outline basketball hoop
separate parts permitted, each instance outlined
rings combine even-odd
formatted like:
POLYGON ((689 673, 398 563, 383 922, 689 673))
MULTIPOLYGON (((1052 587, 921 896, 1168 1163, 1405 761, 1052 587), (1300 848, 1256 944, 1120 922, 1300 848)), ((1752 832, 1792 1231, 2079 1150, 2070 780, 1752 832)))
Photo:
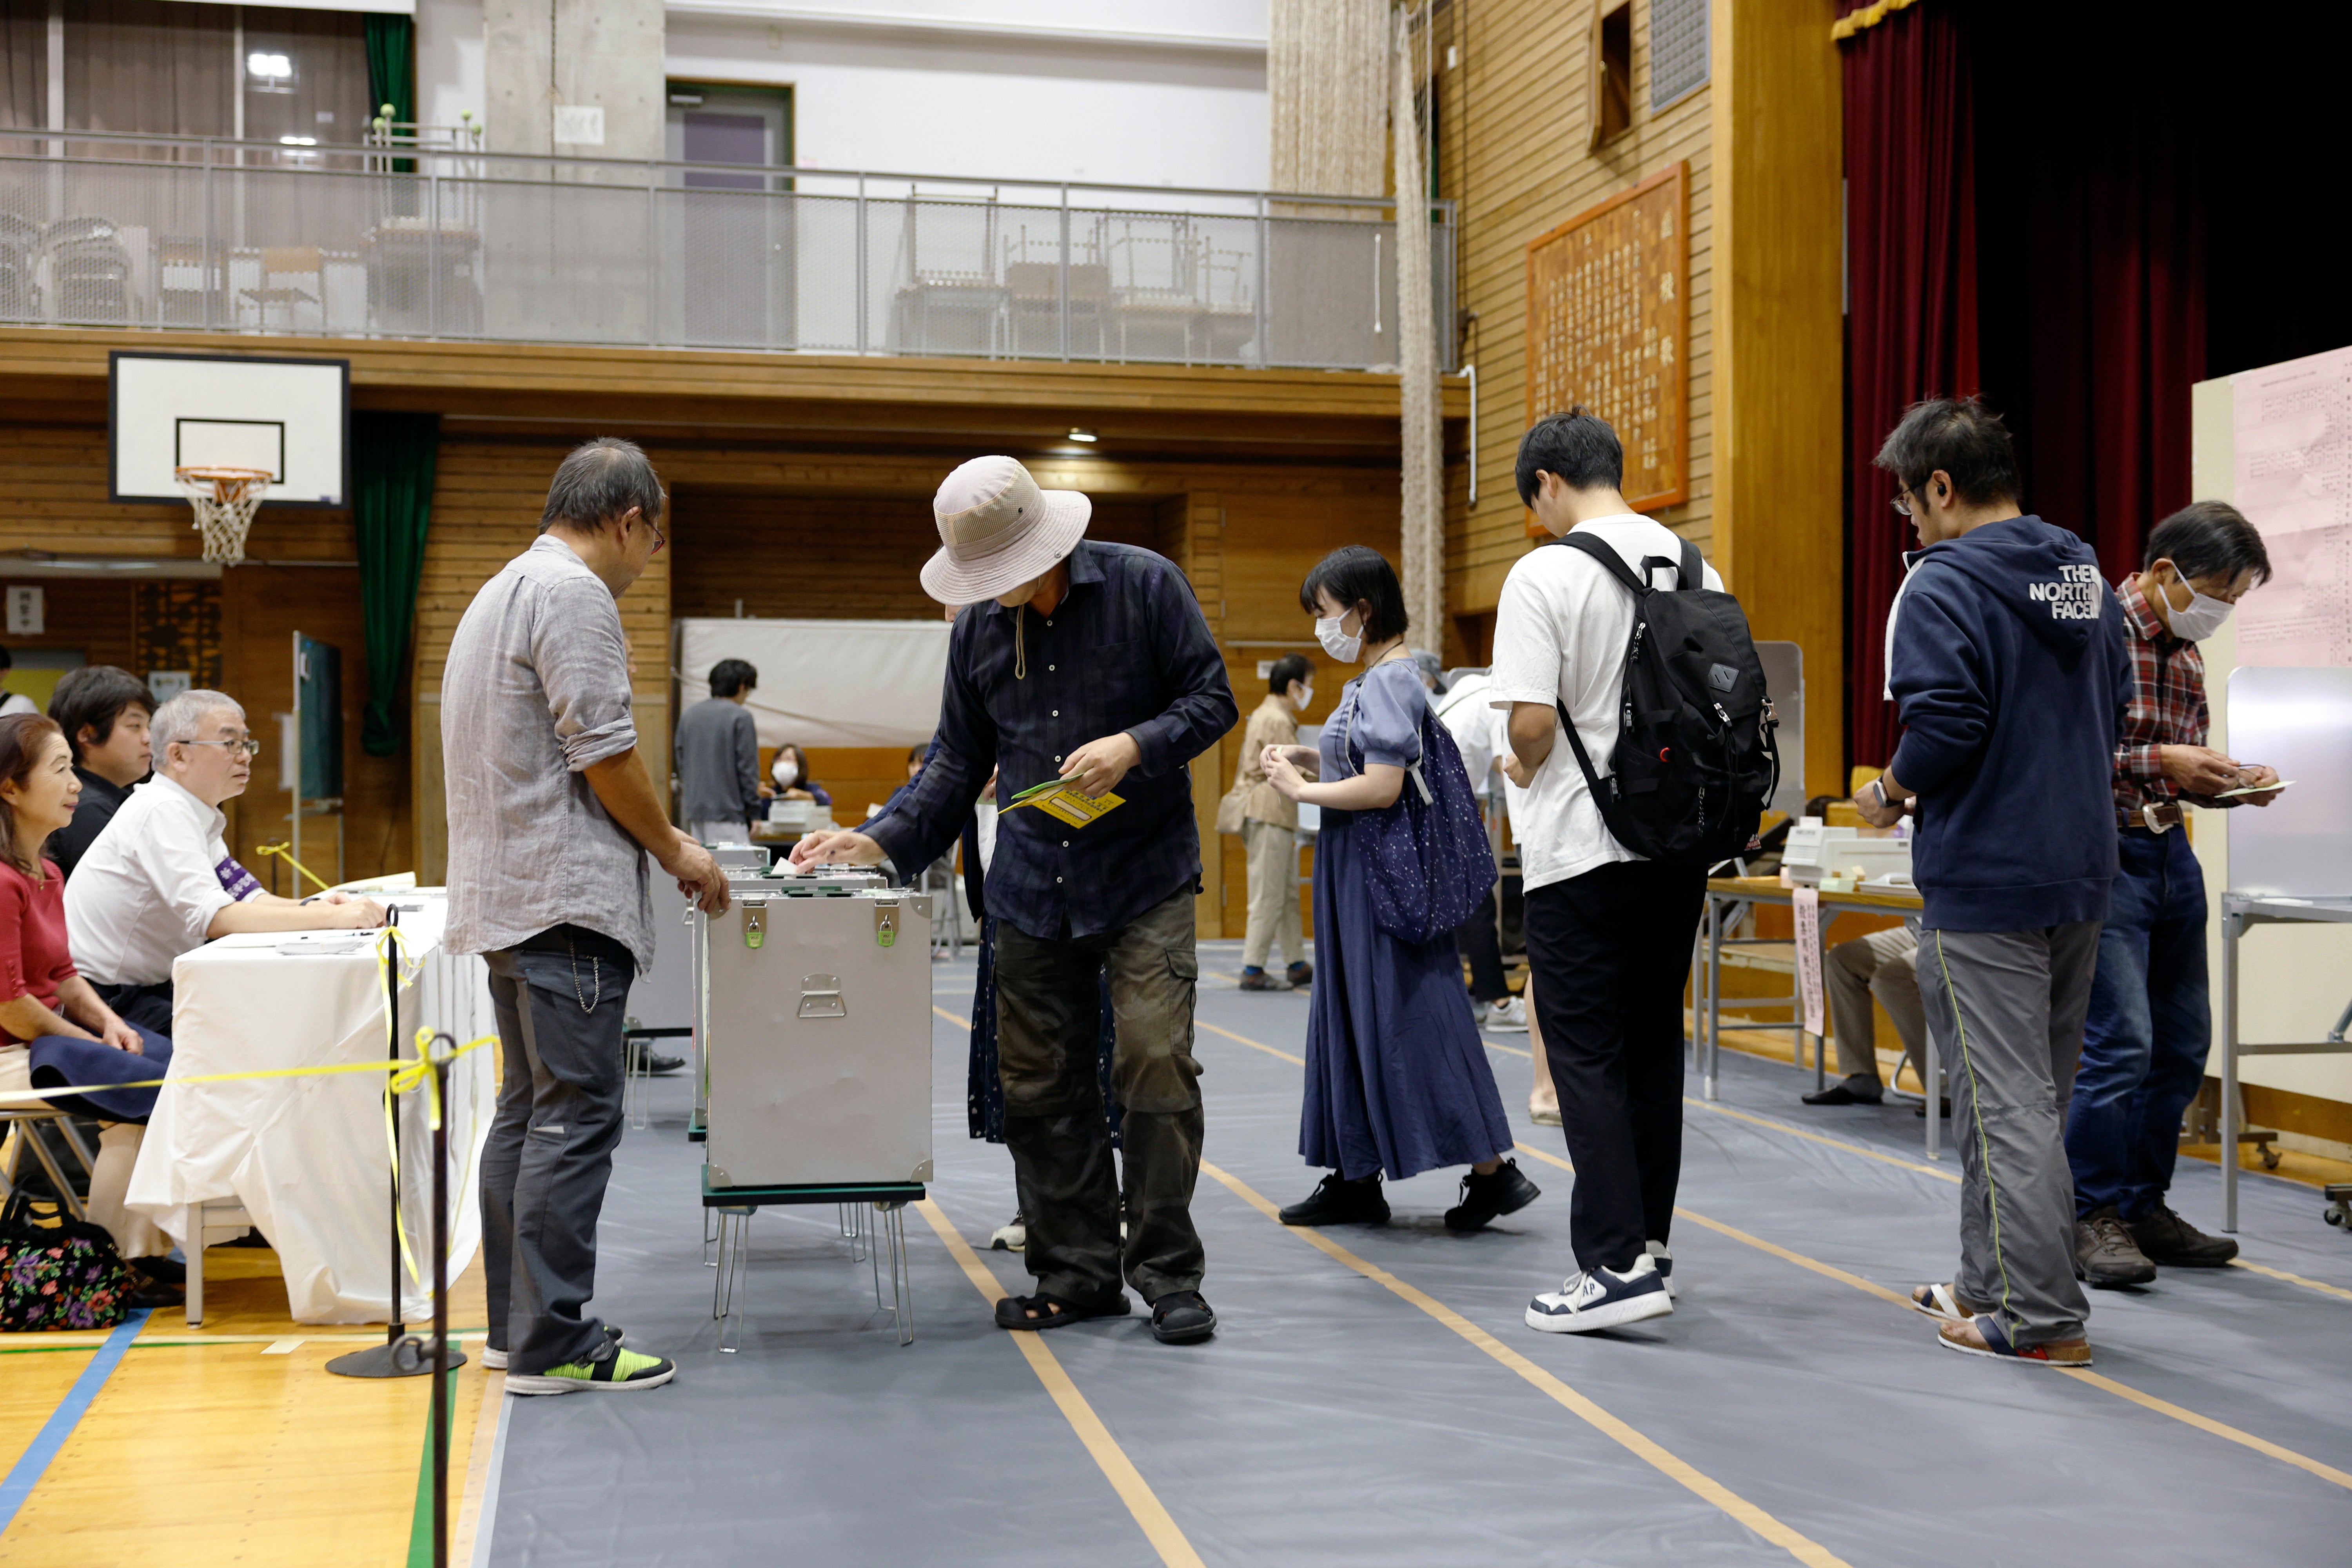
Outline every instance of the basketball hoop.
POLYGON ((269 470, 230 467, 197 466, 175 468, 174 475, 195 513, 195 525, 203 539, 203 558, 208 562, 235 563, 243 560, 246 537, 254 513, 274 478, 269 470))

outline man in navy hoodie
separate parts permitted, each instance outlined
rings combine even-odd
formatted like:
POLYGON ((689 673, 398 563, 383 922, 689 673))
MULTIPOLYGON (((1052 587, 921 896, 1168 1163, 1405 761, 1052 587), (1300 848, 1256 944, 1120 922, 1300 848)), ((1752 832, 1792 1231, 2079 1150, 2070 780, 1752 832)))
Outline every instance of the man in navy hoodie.
POLYGON ((2087 1301, 2074 1272, 2074 1196, 2062 1134, 2116 858, 2111 774, 2118 721, 2132 691, 2120 613, 2090 548, 2074 534, 2020 510, 2014 450, 2000 419, 1976 401, 1929 400, 1909 409, 1874 459, 1900 483, 1895 508, 1915 521, 1921 541, 1890 616, 1886 684, 1907 731, 1885 773, 1856 796, 1864 818, 1888 826, 1909 805, 1917 813, 1913 872, 1925 903, 1917 976, 1931 1037, 1948 1069, 1963 1174, 1960 1269, 1951 1283, 1919 1288, 1913 1304, 1938 1320, 1941 1343, 1969 1353, 2088 1366, 2087 1301))

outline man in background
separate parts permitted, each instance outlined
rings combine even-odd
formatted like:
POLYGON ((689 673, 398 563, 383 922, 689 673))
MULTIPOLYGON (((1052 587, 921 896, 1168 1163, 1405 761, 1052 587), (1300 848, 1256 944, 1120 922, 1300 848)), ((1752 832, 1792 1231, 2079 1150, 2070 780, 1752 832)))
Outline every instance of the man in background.
POLYGON ((0 647, 0 717, 19 713, 36 713, 40 710, 38 705, 29 697, 22 693, 5 689, 5 683, 8 673, 13 668, 13 658, 5 647, 0 647))
POLYGON ((156 704, 146 684, 119 668, 100 665, 69 670, 58 681, 47 713, 60 726, 72 751, 74 771, 83 785, 72 822, 50 837, 47 851, 68 879, 88 849, 150 769, 149 725, 156 704))
POLYGON ((2217 633, 2242 595, 2271 574, 2260 533, 2231 505, 2200 501, 2161 521, 2150 536, 2142 570, 2116 584, 2133 676, 2133 692, 2114 753, 2113 795, 2119 866, 2098 948, 2081 1058, 2064 1130, 2074 1188, 2076 1271, 2092 1286, 2113 1287, 2153 1280, 2158 1266, 2222 1268, 2238 1254, 2236 1241, 2199 1232, 2167 1205, 2183 1112, 2202 1087, 2210 1038, 2204 882, 2186 829, 2186 806, 2267 805, 2276 798, 2274 769, 2241 763, 2208 747, 2210 723, 2199 641, 2217 633))
POLYGON ((625 1013, 631 980, 655 955, 647 855, 709 913, 730 907, 726 878, 707 849, 673 826, 637 752, 627 647, 616 602, 666 542, 659 526, 667 498, 649 461, 632 442, 599 437, 568 454, 551 483, 536 542, 482 586, 461 618, 446 658, 442 717, 448 824, 449 952, 485 955, 503 1060, 501 1091, 480 1164, 488 1368, 506 1370, 509 1394, 639 1391, 671 1380, 672 1362, 621 1347, 618 1333, 583 1310, 594 1292, 597 1224, 623 1121, 625 1013))
POLYGON ((1239 989, 1250 991, 1289 991, 1311 984, 1312 971, 1305 957, 1299 889, 1297 805, 1272 787, 1259 764, 1267 745, 1296 746, 1300 718, 1313 700, 1313 667, 1304 656, 1293 653, 1275 660, 1268 676, 1268 695, 1247 721, 1235 788, 1242 793, 1242 836, 1244 847, 1247 917, 1239 989), (1278 939, 1288 968, 1280 979, 1265 973, 1265 963, 1278 939))
POLYGON ((761 797, 767 793, 760 779, 756 722, 745 705, 759 679, 757 669, 745 660, 730 658, 716 662, 709 673, 709 698, 687 710, 679 720, 674 739, 674 752, 680 790, 680 813, 691 836, 705 844, 745 842, 749 824, 760 815, 761 797))
POLYGON ((1924 901, 1918 979, 1931 1037, 1948 1068, 1963 1178, 1959 1269, 1950 1283, 1920 1287, 1912 1304, 1939 1320, 1939 1342, 1966 1353, 2087 1367, 2086 1300, 2074 1273, 2074 1186, 2061 1138, 2116 858, 2110 779, 2118 719, 2131 692, 2119 609, 2100 581, 2095 555, 2077 536, 2020 510, 2018 470, 2008 430, 1981 403, 1937 398, 1912 406, 1874 459, 1899 481, 1895 508, 1916 523, 1920 544, 1890 614, 1886 685, 1906 729, 1889 767, 1855 795, 1856 809, 1872 826, 1891 826, 1915 801, 1914 878, 1924 901))

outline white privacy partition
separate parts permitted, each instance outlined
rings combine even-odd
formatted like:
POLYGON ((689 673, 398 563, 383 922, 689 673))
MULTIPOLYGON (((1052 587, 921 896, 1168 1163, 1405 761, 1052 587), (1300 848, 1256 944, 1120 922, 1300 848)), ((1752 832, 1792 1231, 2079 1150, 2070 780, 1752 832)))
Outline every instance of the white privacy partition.
POLYGON ((749 703, 763 747, 789 742, 815 747, 914 746, 928 742, 937 726, 950 626, 943 620, 824 620, 686 618, 676 623, 679 712, 709 698, 709 671, 721 659, 748 660, 761 674, 749 703))

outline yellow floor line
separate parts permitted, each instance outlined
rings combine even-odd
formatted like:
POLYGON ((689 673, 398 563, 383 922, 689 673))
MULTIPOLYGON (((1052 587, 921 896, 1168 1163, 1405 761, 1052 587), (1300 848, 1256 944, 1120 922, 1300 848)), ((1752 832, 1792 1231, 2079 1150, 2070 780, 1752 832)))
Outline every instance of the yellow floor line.
MULTIPOLYGON (((2304 1470, 2352 1489, 2352 1475, 2296 1452, 2087 1370, 2055 1369, 2126 1400, 2304 1470)), ((1675 1211, 1678 1216, 1909 1310, 1908 1299, 1894 1290, 1679 1206, 1675 1211)), ((1884 1153, 1854 1142, 1829 1138, 1762 1117, 1688 1098, 1686 1103, 1769 1129, 1958 1183, 1957 1174, 1884 1153)), ((2247 1264, 2253 1271, 2335 1294, 2352 1294, 2262 1266, 2247 1264)), ((1300 1058, 1210 1025, 1200 1026, 1294 1062, 1300 1058)), ((1574 1169, 1568 1160, 1516 1141, 1516 1149, 1565 1170, 1574 1169)), ((1202 1168, 1239 1192, 1237 1184, 1204 1163, 1202 1168)), ((1300 1234, 1320 1247, 1325 1239, 1303 1229, 1300 1234)), ((1412 1288, 1391 1284, 1402 1293, 1412 1288)), ((1345 1250, 1330 1247, 1337 1257, 1345 1250)))
MULTIPOLYGON (((2343 1487, 2352 1488, 2352 1475, 2089 1370, 2056 1368, 2121 1398, 2295 1467, 2343 1487)), ((1911 1310, 1907 1297, 1881 1285, 1677 1205, 1675 1215, 1906 1310, 1911 1310)), ((1534 1157, 1565 1169, 1572 1169, 1568 1161, 1520 1142, 1517 1147, 1534 1157)))
POLYGON ((1692 1097, 1685 1097, 1685 1103, 1708 1111, 1845 1152, 1861 1154, 1871 1159, 1958 1184, 1962 1177, 1948 1169, 1895 1156, 1858 1142, 1829 1137, 1768 1118, 1692 1097))
POLYGON ((2352 1290, 2238 1258, 2231 1260, 2231 1266, 2246 1269, 2256 1274, 2296 1285, 2315 1291, 2352 1301, 2352 1290))
MULTIPOLYGON (((1654 1468, 1811 1568, 1845 1568, 1843 1560, 1734 1491, 1709 1478, 1454 1310, 1311 1228, 1285 1226, 1286 1231, 1412 1304, 1654 1468)), ((1271 1200, 1205 1160, 1201 1170, 1278 1225, 1278 1211, 1271 1200)))
MULTIPOLYGON (((1204 1568, 1203 1563, 1157 1497, 1106 1427, 1038 1332, 1011 1332, 1010 1336, 1168 1568, 1204 1568)), ((915 1205, 975 1287, 991 1305, 1007 1293, 935 1203, 928 1198, 915 1205)))
POLYGON ((1195 1027, 1212 1033, 1297 1065, 1304 1067, 1303 1058, 1195 1018, 1195 1027))
POLYGON ((932 1010, 937 1016, 945 1021, 968 1031, 971 1026, 969 1019, 951 1013, 933 1004, 932 1010))

